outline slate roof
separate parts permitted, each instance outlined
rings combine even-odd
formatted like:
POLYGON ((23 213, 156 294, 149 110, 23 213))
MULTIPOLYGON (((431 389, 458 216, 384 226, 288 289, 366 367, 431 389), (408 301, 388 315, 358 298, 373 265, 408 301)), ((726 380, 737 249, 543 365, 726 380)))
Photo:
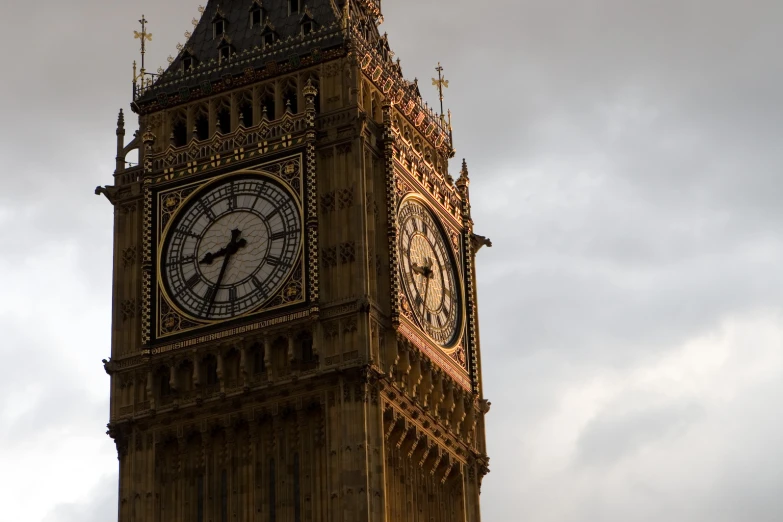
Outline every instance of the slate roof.
POLYGON ((238 74, 250 65, 262 66, 270 60, 287 60, 291 54, 305 55, 311 49, 318 48, 323 51, 343 44, 339 9, 334 0, 300 0, 300 12, 289 14, 289 0, 209 0, 196 27, 182 50, 152 87, 146 90, 136 101, 140 106, 155 98, 159 93, 197 85, 223 77, 227 74, 238 74), (222 18, 226 20, 225 35, 236 53, 227 63, 220 63, 219 48, 223 40, 221 36, 213 37, 213 19, 222 18), (279 38, 275 44, 264 49, 262 35, 268 21, 279 38), (316 27, 315 32, 305 36, 301 35, 301 24, 305 17, 305 7, 316 27), (265 12, 261 25, 251 26, 251 10, 254 5, 260 5, 265 12), (183 73, 183 60, 186 55, 195 57, 197 65, 193 72, 183 73))

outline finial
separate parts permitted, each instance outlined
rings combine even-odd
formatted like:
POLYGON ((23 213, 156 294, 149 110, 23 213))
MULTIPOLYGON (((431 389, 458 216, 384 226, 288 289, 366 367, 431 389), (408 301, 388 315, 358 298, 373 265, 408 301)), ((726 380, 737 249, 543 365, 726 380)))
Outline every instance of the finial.
POLYGON ((123 129, 124 127, 124 114, 123 109, 120 109, 118 116, 117 125, 119 129, 123 129))
POLYGON ((140 40, 141 66, 137 76, 136 69, 136 62, 134 62, 134 80, 133 78, 134 95, 139 94, 145 89, 145 75, 146 73, 145 64, 146 42, 152 40, 152 34, 147 32, 146 28, 147 20, 143 14, 139 22, 141 25, 141 31, 134 31, 134 38, 140 40), (137 82, 141 80, 139 85, 137 88, 137 82))
POLYGON ((317 90, 313 85, 311 81, 311 79, 308 79, 304 88, 303 87, 303 92, 304 96, 311 96, 315 97, 316 96, 318 91, 317 90))
POLYGON ((443 70, 444 70, 439 61, 438 65, 435 69, 438 73, 438 79, 432 78, 432 84, 437 88, 439 93, 440 107, 440 113, 442 119, 444 114, 443 103, 444 96, 443 95, 443 89, 449 87, 449 82, 442 74, 443 70))
POLYGON ((146 145, 150 145, 155 141, 156 137, 152 131, 150 126, 148 125, 146 129, 146 130, 142 136, 142 142, 146 145))
POLYGON ((141 46, 140 53, 141 51, 141 70, 144 71, 144 57, 146 50, 145 45, 147 41, 151 41, 153 36, 151 33, 147 33, 146 28, 147 20, 143 14, 142 17, 139 21, 142 31, 134 31, 134 38, 140 40, 141 46))
POLYGON ((469 187, 469 176, 467 164, 465 159, 463 157, 462 165, 459 178, 456 183, 459 188, 462 189, 469 187))

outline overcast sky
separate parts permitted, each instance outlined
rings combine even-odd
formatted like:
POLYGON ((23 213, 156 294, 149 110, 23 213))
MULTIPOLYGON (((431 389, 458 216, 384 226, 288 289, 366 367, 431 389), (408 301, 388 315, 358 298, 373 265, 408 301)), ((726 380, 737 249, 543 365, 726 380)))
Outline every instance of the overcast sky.
MULTIPOLYGON (((457 159, 468 159, 476 232, 491 237, 495 247, 480 251, 478 268, 485 395, 493 403, 487 425, 491 468, 481 495, 486 522, 770 522, 783 520, 783 297, 783 2, 771 0, 522 0, 478 1, 384 0, 384 26, 408 78, 419 77, 426 100, 438 102, 430 81, 439 60, 450 83, 445 102, 452 109, 457 159)), ((116 113, 130 102, 131 61, 137 57, 136 21, 144 12, 154 37, 147 60, 162 66, 198 12, 196 0, 5 1, 0 90, 0 245, 0 479, 0 522, 92 522, 116 520, 116 451, 104 428, 108 418, 108 380, 99 361, 109 355, 112 207, 92 189, 112 182, 116 113)))

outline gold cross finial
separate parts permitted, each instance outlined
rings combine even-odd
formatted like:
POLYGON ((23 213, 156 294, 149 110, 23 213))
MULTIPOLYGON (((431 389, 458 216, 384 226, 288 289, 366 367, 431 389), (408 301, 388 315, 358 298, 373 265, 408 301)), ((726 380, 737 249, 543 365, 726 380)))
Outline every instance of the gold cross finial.
POLYGON ((449 87, 449 81, 445 79, 442 74, 443 70, 444 70, 439 61, 438 65, 435 69, 438 73, 438 79, 433 78, 432 81, 433 86, 436 86, 439 92, 439 96, 441 113, 441 117, 442 119, 444 114, 443 103, 443 89, 449 87))
POLYGON ((141 31, 134 31, 134 38, 140 40, 141 44, 141 68, 142 76, 145 70, 144 63, 144 57, 146 50, 145 45, 147 41, 152 41, 152 34, 147 32, 146 28, 147 20, 143 14, 142 17, 139 21, 141 25, 141 31))
POLYGON ((142 31, 134 31, 134 39, 141 39, 142 43, 143 47, 145 40, 150 41, 152 40, 152 34, 146 32, 146 25, 148 22, 143 14, 142 17, 139 21, 141 25, 142 31))

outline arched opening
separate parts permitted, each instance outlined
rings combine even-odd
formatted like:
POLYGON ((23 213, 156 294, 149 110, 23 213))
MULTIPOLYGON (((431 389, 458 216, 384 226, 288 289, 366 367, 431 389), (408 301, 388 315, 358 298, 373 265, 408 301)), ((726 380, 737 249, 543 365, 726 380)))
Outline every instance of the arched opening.
POLYGON ((231 349, 224 357, 224 378, 227 388, 233 388, 239 385, 238 384, 240 370, 240 353, 235 349, 231 349))
POLYGON ((296 357, 300 371, 306 371, 316 369, 318 362, 317 356, 314 352, 313 339, 309 332, 304 332, 298 336, 296 342, 296 357))
POLYGON ((249 96, 244 96, 241 101, 239 107, 239 120, 240 124, 246 128, 249 128, 253 126, 253 115, 252 102, 249 96))
POLYGON ((250 350, 251 358, 250 356, 252 366, 251 370, 251 374, 255 377, 260 377, 266 370, 264 359, 264 346, 260 343, 254 343, 250 350))
POLYGON ((272 344, 272 362, 275 375, 283 375, 289 372, 288 357, 288 339, 281 336, 276 339, 272 344))
POLYGON ((177 373, 176 371, 178 389, 183 393, 187 393, 193 391, 193 365, 191 361, 185 359, 177 368, 177 373))
POLYGON ((231 121, 230 106, 224 102, 220 106, 217 112, 217 130, 222 134, 227 134, 231 132, 231 121))
POLYGON ((203 367, 204 377, 203 381, 205 386, 208 390, 213 390, 219 388, 219 382, 217 370, 217 358, 211 354, 204 357, 203 362, 203 367))
POLYGON ((283 102, 285 106, 285 110, 289 111, 293 114, 297 114, 299 112, 298 99, 298 89, 296 79, 289 79, 286 83, 283 92, 283 102))
POLYGON ((173 395, 173 391, 170 385, 170 378, 171 376, 169 367, 165 366, 162 366, 157 370, 155 379, 156 383, 156 388, 158 395, 158 399, 164 404, 170 400, 173 395))
POLYGON ((197 115, 195 119, 195 123, 194 132, 196 138, 202 141, 208 139, 209 135, 209 119, 207 113, 204 111, 200 111, 197 115))
POLYGON ((274 120, 276 117, 276 108, 274 88, 272 85, 268 85, 265 89, 261 97, 261 117, 270 120, 274 120))
POLYGON ((186 122, 182 119, 177 119, 172 125, 171 137, 171 141, 172 145, 176 147, 180 147, 185 145, 187 141, 187 129, 186 122))

